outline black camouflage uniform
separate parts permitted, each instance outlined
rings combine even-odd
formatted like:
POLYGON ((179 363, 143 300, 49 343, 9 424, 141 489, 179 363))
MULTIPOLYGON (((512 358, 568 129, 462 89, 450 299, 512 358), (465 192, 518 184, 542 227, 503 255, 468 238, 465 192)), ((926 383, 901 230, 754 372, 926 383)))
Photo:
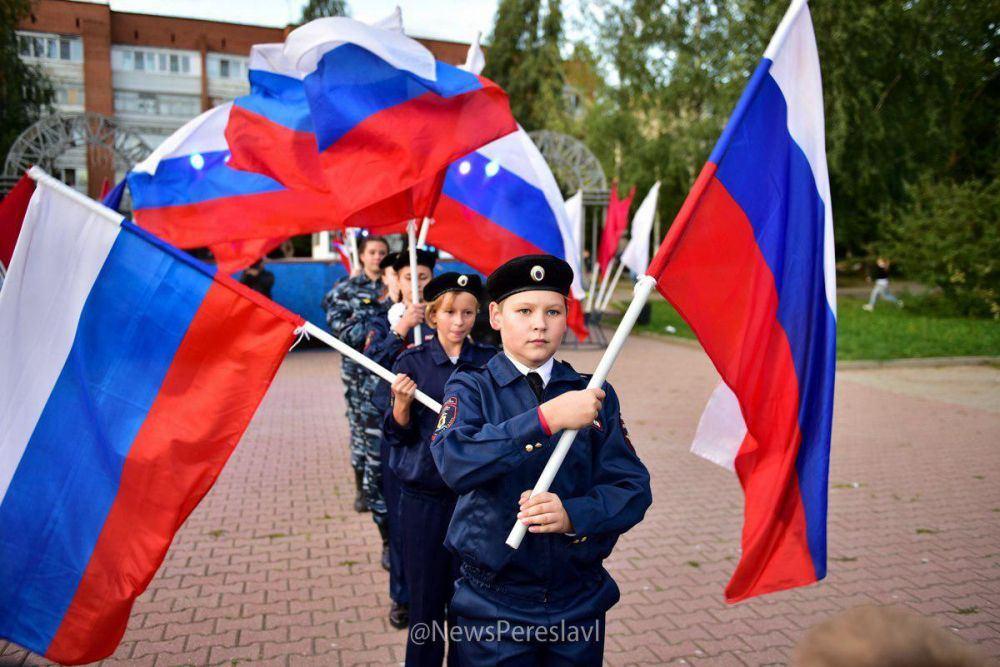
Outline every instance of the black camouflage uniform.
MULTIPOLYGON (((368 332, 369 317, 383 316, 389 305, 382 302, 383 284, 380 279, 371 280, 363 273, 358 276, 338 282, 325 297, 323 303, 327 316, 327 323, 333 335, 352 347, 363 352, 368 332)), ((355 473, 357 495, 355 501, 355 509, 360 512, 368 509, 363 490, 366 443, 372 438, 378 440, 381 436, 381 415, 371 409, 371 393, 376 385, 370 381, 371 373, 352 361, 343 358, 341 369, 347 407, 347 416, 350 428, 350 460, 355 473)))

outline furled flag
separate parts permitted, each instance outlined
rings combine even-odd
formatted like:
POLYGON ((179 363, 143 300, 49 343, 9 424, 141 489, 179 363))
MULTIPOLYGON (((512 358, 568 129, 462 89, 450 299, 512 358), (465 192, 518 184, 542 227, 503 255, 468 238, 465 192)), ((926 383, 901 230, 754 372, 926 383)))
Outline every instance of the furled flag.
POLYGON ((516 132, 495 141, 463 157, 448 169, 441 198, 434 214, 435 221, 428 234, 428 242, 447 251, 482 273, 488 274, 510 258, 525 254, 548 253, 566 260, 574 269, 568 322, 579 339, 588 337, 579 300, 583 297, 579 251, 558 185, 542 155, 523 128, 516 132))
POLYGON ((638 209, 632 221, 630 239, 620 258, 621 263, 636 276, 646 273, 649 263, 650 240, 655 220, 660 184, 658 180, 652 187, 638 209))
POLYGON ((822 89, 819 62, 809 9, 804 0, 794 0, 650 267, 659 289, 692 327, 724 381, 703 413, 694 450, 735 469, 746 496, 741 558, 725 593, 729 602, 818 581, 826 575, 826 528, 828 477, 836 350, 835 285, 832 213, 826 161, 822 89))
POLYGON ((133 603, 151 581, 179 527, 211 487, 246 428, 295 337, 302 320, 38 171, 39 182, 31 201, 0 303, 0 492, 0 636, 65 665, 92 662, 112 654, 123 635, 133 603))
POLYGON ((436 61, 426 48, 404 35, 343 17, 330 17, 312 21, 290 33, 283 47, 280 76, 262 72, 250 76, 256 90, 236 100, 226 132, 233 155, 231 166, 269 176, 291 188, 325 191, 331 198, 331 216, 343 219, 388 197, 438 176, 452 161, 516 129, 505 93, 492 82, 459 68, 436 61), (301 113, 304 100, 310 113, 301 113))
POLYGON ((635 185, 631 188, 627 197, 622 199, 618 193, 618 182, 613 181, 606 216, 604 230, 601 237, 598 249, 598 263, 602 277, 606 272, 617 252, 620 240, 628 226, 628 212, 635 194, 635 185))

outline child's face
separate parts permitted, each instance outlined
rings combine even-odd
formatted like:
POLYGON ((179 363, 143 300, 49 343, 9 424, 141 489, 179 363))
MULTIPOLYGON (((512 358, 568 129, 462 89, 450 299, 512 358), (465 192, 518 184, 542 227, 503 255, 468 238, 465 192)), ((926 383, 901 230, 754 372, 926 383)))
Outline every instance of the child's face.
POLYGON ((500 332, 504 350, 520 362, 530 367, 538 367, 554 355, 561 342, 567 326, 567 316, 566 299, 560 293, 539 290, 522 292, 509 297, 501 303, 490 303, 490 319, 492 327, 500 332))
MULTIPOLYGON (((410 303, 411 299, 411 271, 409 266, 404 266, 398 270, 398 282, 405 303, 410 303)), ((421 265, 417 265, 417 282, 419 298, 422 300, 423 289, 433 276, 430 268, 421 265)))
POLYGON ((385 243, 378 241, 371 241, 366 243, 359 259, 365 272, 374 275, 383 273, 379 265, 382 260, 388 254, 388 248, 385 243))
POLYGON ((433 322, 429 322, 437 331, 439 336, 443 342, 460 343, 468 336, 474 325, 478 308, 478 302, 472 294, 465 292, 458 292, 451 298, 446 297, 442 305, 435 312, 433 322))

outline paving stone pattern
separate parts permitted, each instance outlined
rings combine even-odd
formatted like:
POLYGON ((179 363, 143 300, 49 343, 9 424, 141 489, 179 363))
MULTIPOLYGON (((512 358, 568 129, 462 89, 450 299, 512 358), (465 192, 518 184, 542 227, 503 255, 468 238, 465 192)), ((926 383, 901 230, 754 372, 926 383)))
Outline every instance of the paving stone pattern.
MULTIPOLYGON (((743 500, 735 475, 686 452, 701 410, 717 379, 706 357, 697 349, 635 336, 612 373, 632 440, 652 472, 654 503, 643 523, 623 537, 607 565, 622 589, 622 601, 608 614, 606 662, 615 665, 647 664, 784 665, 806 629, 840 611, 861 604, 896 604, 926 615, 995 658, 1000 657, 1000 413, 893 392, 840 377, 837 389, 830 495, 828 578, 818 585, 729 606, 721 595, 737 559, 743 500)), ((387 576, 378 563, 380 541, 369 516, 354 513, 338 355, 309 349, 291 353, 242 442, 216 484, 179 533, 158 575, 136 604, 124 640, 107 665, 312 665, 401 664, 404 657, 405 634, 387 625, 387 576)), ((43 659, 0 641, 0 665, 45 664, 43 659)), ((600 353, 569 351, 562 355, 582 371, 592 370, 600 353)))

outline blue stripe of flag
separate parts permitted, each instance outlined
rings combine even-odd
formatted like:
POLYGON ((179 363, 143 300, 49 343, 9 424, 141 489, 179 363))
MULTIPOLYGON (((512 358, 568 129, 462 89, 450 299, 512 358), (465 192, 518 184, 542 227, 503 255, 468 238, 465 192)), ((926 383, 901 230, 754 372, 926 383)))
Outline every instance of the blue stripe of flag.
POLYGON ((128 182, 133 200, 133 207, 137 210, 192 204, 232 196, 257 194, 283 190, 284 186, 269 177, 259 174, 230 168, 226 161, 230 151, 215 151, 161 160, 154 175, 134 171, 128 175, 128 182))
POLYGON ((142 232, 124 224, 85 303, 69 355, 32 434, 0 508, 0 525, 5 529, 0 545, 0 636, 17 637, 19 642, 37 653, 45 652, 74 596, 117 493, 124 462, 169 369, 177 349, 213 280, 203 267, 164 252, 142 232))
POLYGON ((315 71, 306 76, 303 83, 312 110, 319 150, 324 151, 357 125, 372 115, 414 99, 429 92, 448 98, 482 88, 481 82, 475 75, 445 63, 436 62, 436 81, 431 81, 396 68, 372 53, 354 44, 344 44, 324 54, 315 71))
POLYGON ((523 238, 533 244, 543 252, 565 259, 565 251, 557 220, 542 190, 478 152, 474 152, 457 161, 449 167, 443 187, 443 193, 515 235, 523 238))
POLYGON ((836 320, 826 299, 824 265, 824 206, 806 156, 789 134, 787 123, 787 103, 776 81, 769 75, 770 61, 766 59, 756 72, 733 116, 738 122, 726 130, 712 158, 720 159, 716 176, 748 216, 761 251, 773 274, 779 299, 777 317, 787 335, 799 385, 799 423, 802 441, 796 464, 807 524, 809 547, 818 578, 825 576, 827 487, 835 357, 836 320))

